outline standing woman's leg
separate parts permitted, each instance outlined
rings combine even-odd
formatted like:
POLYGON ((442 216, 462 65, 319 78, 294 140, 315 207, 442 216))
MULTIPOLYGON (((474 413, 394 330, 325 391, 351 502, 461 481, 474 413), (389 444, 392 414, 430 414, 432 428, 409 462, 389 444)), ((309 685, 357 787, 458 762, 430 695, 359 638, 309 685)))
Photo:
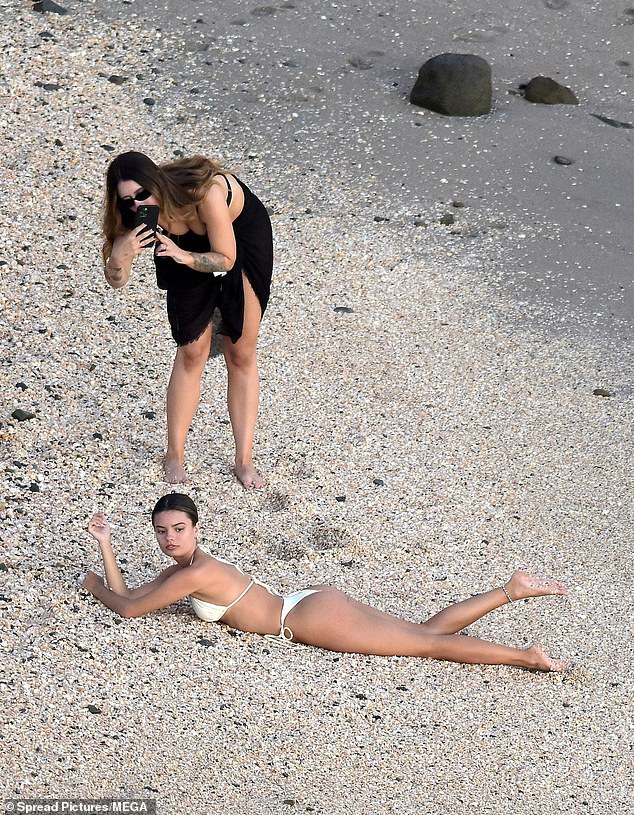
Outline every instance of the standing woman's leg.
POLYGON ((235 344, 227 336, 223 337, 223 349, 228 375, 227 397, 229 413, 236 447, 234 473, 246 488, 260 488, 265 485, 265 481, 253 465, 252 454, 258 410, 259 394, 259 378, 256 352, 261 316, 261 309, 259 301, 250 283, 243 272, 244 300, 244 315, 242 336, 235 344))
POLYGON ((187 435, 200 398, 200 387, 202 375, 210 352, 212 325, 210 324, 201 336, 193 342, 178 347, 167 391, 167 417, 168 443, 164 461, 164 479, 170 483, 185 483, 189 480, 184 465, 184 454, 187 435))

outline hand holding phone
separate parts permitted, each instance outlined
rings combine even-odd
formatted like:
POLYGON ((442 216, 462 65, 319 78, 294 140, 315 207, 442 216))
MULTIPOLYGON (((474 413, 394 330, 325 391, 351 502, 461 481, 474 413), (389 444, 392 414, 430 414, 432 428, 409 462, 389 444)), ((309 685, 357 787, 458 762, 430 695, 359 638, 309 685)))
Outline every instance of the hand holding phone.
MULTIPOLYGON (((158 226, 159 207, 155 205, 140 205, 136 211, 133 230, 144 224, 146 228, 138 234, 144 236, 146 232, 150 231, 154 237, 158 226)), ((153 242, 149 242, 144 248, 153 246, 153 242)))

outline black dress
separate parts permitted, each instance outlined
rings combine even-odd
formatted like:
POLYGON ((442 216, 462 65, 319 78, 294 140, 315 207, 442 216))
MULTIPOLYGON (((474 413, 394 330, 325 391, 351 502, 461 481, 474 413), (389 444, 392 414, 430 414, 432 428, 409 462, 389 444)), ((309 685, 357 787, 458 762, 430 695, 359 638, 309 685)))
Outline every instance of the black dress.
MULTIPOLYGON (((244 315, 244 290, 242 276, 243 270, 258 299, 263 315, 269 299, 273 264, 273 247, 271 222, 264 205, 241 180, 234 176, 244 192, 244 207, 233 223, 236 246, 236 262, 230 271, 222 277, 196 271, 167 257, 154 257, 158 287, 167 291, 167 312, 173 338, 178 345, 185 345, 199 338, 211 322, 215 307, 219 309, 222 320, 218 332, 229 336, 234 344, 242 335, 244 315)), ((189 231, 183 234, 170 236, 182 250, 198 253, 211 252, 208 236, 189 231)))

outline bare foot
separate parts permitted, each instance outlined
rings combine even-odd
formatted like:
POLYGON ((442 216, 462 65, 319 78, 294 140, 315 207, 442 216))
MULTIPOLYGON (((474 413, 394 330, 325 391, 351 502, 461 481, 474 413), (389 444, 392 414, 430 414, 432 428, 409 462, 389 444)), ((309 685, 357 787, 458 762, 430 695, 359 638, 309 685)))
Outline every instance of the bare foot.
POLYGON ((236 464, 233 472, 238 479, 246 489, 262 489, 266 484, 265 480, 252 464, 250 464, 239 466, 236 464))
POLYGON ((189 478, 182 462, 174 457, 168 457, 166 456, 164 460, 164 478, 165 482, 174 484, 183 483, 188 483, 190 479, 189 478))
POLYGON ((562 595, 567 596, 569 593, 566 587, 560 582, 544 576, 536 575, 522 571, 516 571, 505 585, 505 588, 512 600, 517 600, 529 597, 534 597, 548 595, 562 595))
POLYGON ((533 670, 559 672, 564 672, 567 668, 567 664, 562 660, 557 660, 548 656, 543 648, 535 643, 524 650, 527 657, 527 662, 526 667, 533 670))

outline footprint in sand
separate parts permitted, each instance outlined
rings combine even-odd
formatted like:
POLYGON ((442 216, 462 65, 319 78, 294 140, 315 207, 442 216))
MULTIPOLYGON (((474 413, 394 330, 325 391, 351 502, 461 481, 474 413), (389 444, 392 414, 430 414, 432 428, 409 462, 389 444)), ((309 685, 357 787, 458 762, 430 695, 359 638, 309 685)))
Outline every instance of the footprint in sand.
POLYGON ((268 554, 274 558, 285 561, 289 561, 295 559, 300 559, 305 557, 307 552, 306 548, 299 544, 288 542, 283 542, 270 545, 267 549, 268 554))
POLYGON ((318 551, 327 551, 331 549, 344 547, 349 541, 349 536, 346 531, 335 528, 324 527, 318 524, 313 527, 310 533, 308 541, 310 547, 318 551))
POLYGON ((269 511, 278 512, 287 509, 290 504, 290 497, 287 495, 278 491, 274 491, 269 494, 268 499, 265 504, 265 506, 269 511))
POLYGON ((375 63, 375 59, 384 55, 384 51, 370 51, 363 55, 355 55, 348 58, 348 64, 360 70, 367 70, 373 68, 375 63))
POLYGON ((261 6, 253 8, 250 12, 251 15, 257 17, 262 17, 271 16, 275 14, 278 9, 273 6, 261 6))
POLYGON ((500 35, 507 34, 510 29, 510 25, 490 23, 484 21, 481 23, 475 23, 472 27, 456 29, 453 33, 453 40, 468 43, 490 43, 495 41, 500 35))

